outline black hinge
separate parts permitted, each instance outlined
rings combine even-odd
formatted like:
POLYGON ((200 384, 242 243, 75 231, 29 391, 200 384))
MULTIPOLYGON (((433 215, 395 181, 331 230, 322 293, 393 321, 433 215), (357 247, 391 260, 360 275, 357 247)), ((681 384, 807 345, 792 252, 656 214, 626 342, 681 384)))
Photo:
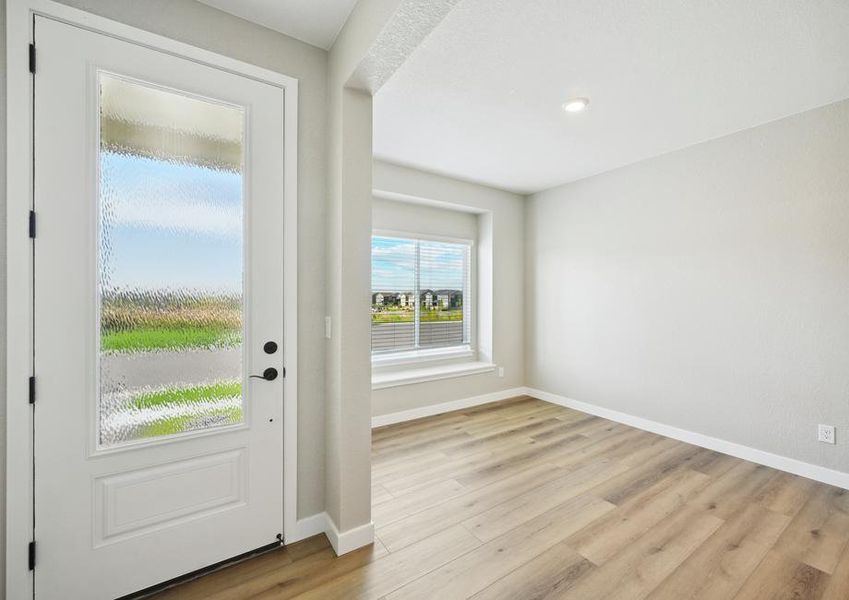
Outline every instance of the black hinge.
POLYGON ((35 74, 36 70, 36 51, 35 44, 30 43, 29 46, 29 69, 30 73, 35 74))
POLYGON ((35 377, 30 375, 29 380, 29 404, 35 404, 35 377))
POLYGON ((28 224, 29 232, 29 237, 35 240, 36 234, 36 212, 31 210, 29 213, 29 220, 28 224))
POLYGON ((28 546, 28 560, 29 570, 34 570, 35 566, 36 556, 36 541, 31 541, 28 546))
POLYGON ((285 378, 286 376, 286 369, 284 366, 282 369, 282 377, 285 378))

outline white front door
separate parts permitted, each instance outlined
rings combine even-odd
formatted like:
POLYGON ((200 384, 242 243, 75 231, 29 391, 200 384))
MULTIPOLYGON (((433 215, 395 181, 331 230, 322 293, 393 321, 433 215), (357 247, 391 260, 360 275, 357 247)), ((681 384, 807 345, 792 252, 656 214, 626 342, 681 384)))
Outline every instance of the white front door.
POLYGON ((36 401, 34 407, 36 598, 93 600, 119 597, 273 543, 283 533, 283 90, 276 86, 43 17, 36 17, 35 138, 34 344, 36 401))

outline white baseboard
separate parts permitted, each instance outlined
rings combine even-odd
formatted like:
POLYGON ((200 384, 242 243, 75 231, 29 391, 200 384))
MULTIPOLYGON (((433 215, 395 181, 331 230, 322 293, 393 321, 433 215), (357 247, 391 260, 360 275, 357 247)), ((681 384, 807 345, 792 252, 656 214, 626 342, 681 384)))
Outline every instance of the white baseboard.
POLYGON ((327 527, 326 534, 337 556, 341 556, 359 548, 366 546, 374 542, 374 526, 373 522, 342 532, 339 531, 332 518, 327 515, 327 527))
POLYGON ((600 417, 722 453, 838 487, 849 489, 849 473, 842 472, 724 440, 609 409, 532 388, 524 388, 523 393, 538 399, 600 417))
POLYGON ((335 553, 340 556, 374 542, 374 526, 372 522, 341 533, 332 518, 324 511, 297 521, 297 530, 293 535, 286 538, 284 543, 289 544, 324 533, 332 545, 335 553))
POLYGON ((328 516, 324 511, 311 516, 298 520, 296 524, 296 531, 291 535, 285 537, 285 543, 289 544, 303 540, 316 535, 327 532, 328 516))
POLYGON ((527 389, 523 387, 518 387, 482 395, 436 404, 421 407, 414 409, 372 417, 372 428, 380 427, 453 411, 459 410, 516 397, 527 393, 527 389))

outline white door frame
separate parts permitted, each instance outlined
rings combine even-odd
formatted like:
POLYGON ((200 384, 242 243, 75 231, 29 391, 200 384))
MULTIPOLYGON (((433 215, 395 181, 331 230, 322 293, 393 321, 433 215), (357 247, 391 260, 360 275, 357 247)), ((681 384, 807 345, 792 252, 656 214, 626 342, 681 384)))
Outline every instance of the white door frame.
POLYGON ((284 329, 283 356, 286 373, 284 381, 284 507, 284 542, 294 541, 297 534, 297 245, 297 132, 298 79, 179 42, 48 0, 7 0, 7 38, 7 244, 6 419, 6 597, 27 598, 33 596, 33 573, 29 570, 27 548, 33 537, 33 429, 32 408, 28 402, 29 378, 33 373, 32 323, 33 267, 28 221, 33 199, 33 177, 32 78, 28 70, 29 48, 33 33, 33 15, 40 15, 274 85, 284 90, 284 259, 284 329))

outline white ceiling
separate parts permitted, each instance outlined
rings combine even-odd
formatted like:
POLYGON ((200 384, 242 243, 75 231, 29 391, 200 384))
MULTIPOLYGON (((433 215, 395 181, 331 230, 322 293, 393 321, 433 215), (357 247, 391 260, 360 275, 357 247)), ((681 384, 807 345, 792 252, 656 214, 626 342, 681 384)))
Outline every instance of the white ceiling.
POLYGON ((203 3, 324 49, 329 49, 347 19, 357 0, 199 0, 203 3))
POLYGON ((379 92, 375 100, 374 149, 378 158, 524 193, 537 191, 849 97, 849 0, 462 0, 379 92), (571 96, 589 96, 589 110, 577 115, 564 113, 560 105, 571 96))

